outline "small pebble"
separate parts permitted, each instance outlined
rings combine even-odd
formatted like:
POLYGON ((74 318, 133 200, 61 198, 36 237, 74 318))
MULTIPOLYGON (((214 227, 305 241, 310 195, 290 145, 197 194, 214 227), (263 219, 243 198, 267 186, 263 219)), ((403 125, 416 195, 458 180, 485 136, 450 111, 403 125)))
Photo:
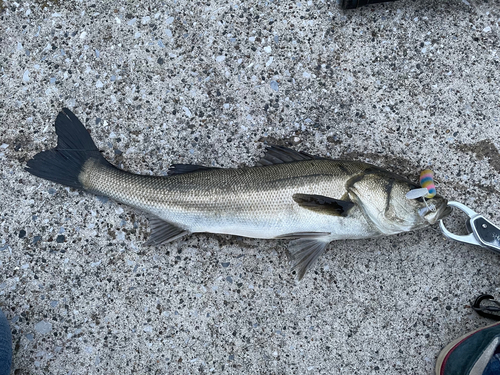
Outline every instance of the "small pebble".
POLYGON ((39 321, 35 326, 36 333, 37 332, 41 334, 45 334, 49 333, 52 329, 52 324, 48 322, 44 321, 39 321))
POLYGON ((190 109, 184 106, 183 108, 182 106, 183 111, 185 112, 186 116, 191 117, 192 115, 191 111, 189 110, 190 109))

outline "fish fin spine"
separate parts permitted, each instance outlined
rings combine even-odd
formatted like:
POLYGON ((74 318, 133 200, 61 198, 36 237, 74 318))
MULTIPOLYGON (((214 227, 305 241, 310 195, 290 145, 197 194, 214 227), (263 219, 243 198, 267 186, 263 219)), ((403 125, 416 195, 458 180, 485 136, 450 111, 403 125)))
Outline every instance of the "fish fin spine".
POLYGON ((158 217, 153 215, 149 215, 149 221, 151 229, 151 233, 149 238, 147 242, 146 241, 146 246, 159 245, 163 243, 171 242, 177 239, 186 235, 190 234, 190 232, 173 224, 163 220, 158 217))
POLYGON ((308 160, 325 160, 326 158, 321 157, 312 155, 305 152, 298 151, 282 146, 269 146, 266 148, 266 152, 264 156, 257 162, 255 166, 265 166, 277 164, 281 164, 294 162, 308 160))
POLYGON ((321 238, 302 238, 290 242, 287 253, 289 260, 292 263, 291 270, 297 270, 297 277, 298 281, 301 281, 308 270, 311 269, 319 257, 325 250, 330 241, 330 237, 323 237, 321 238))
POLYGON ((316 212, 335 216, 346 217, 351 209, 354 205, 353 201, 347 200, 336 199, 324 196, 319 195, 307 194, 302 194, 298 193, 293 195, 293 199, 300 207, 316 212))
POLYGON ((208 167, 199 165, 189 164, 172 164, 169 168, 167 175, 170 176, 183 174, 201 171, 219 169, 221 168, 213 167, 208 167))

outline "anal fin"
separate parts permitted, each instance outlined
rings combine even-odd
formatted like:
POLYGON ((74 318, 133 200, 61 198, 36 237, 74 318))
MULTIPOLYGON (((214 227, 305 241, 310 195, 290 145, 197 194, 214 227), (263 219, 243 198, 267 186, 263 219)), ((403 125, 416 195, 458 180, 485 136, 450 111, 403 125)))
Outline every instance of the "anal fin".
POLYGON ((297 270, 297 277, 300 282, 306 273, 314 264, 318 258, 325 250, 331 239, 325 236, 326 237, 308 238, 301 238, 290 242, 288 249, 288 256, 291 263, 292 263, 291 270, 297 270))
POLYGON ((149 221, 151 228, 151 232, 150 236, 148 240, 145 244, 148 246, 171 242, 185 235, 189 234, 189 232, 157 217, 153 215, 149 216, 149 221))
POLYGON ((304 239, 307 238, 311 239, 312 238, 314 239, 324 237, 330 235, 330 233, 328 232, 292 232, 294 233, 289 233, 277 236, 276 239, 293 239, 300 238, 304 239))

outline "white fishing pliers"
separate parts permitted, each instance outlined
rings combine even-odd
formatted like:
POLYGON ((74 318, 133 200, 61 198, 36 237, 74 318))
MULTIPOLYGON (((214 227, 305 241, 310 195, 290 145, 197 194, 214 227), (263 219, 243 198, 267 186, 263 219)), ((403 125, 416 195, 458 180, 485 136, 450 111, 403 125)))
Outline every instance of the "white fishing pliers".
POLYGON ((466 213, 469 217, 469 218, 466 222, 468 233, 467 235, 457 235, 452 233, 445 228, 443 220, 440 220, 440 228, 445 237, 458 241, 487 248, 500 254, 500 229, 481 215, 477 213, 468 207, 456 201, 449 201, 448 205, 459 209, 466 213))

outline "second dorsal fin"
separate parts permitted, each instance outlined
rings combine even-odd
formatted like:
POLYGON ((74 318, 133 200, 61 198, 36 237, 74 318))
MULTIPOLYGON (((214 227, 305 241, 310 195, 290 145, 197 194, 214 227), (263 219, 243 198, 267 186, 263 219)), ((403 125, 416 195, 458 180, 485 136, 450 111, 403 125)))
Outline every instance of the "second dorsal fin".
POLYGON ((212 167, 208 167, 199 165, 189 164, 172 164, 169 168, 167 175, 169 176, 183 174, 207 170, 219 169, 220 168, 212 167))
POLYGON ((265 154, 262 158, 255 166, 266 166, 276 164, 280 164, 293 162, 307 160, 323 160, 327 158, 316 156, 314 156, 305 152, 297 151, 286 147, 280 146, 268 146, 265 154))

